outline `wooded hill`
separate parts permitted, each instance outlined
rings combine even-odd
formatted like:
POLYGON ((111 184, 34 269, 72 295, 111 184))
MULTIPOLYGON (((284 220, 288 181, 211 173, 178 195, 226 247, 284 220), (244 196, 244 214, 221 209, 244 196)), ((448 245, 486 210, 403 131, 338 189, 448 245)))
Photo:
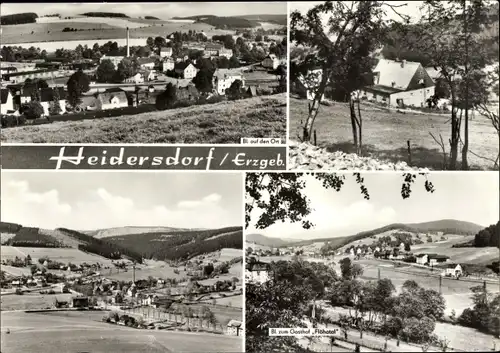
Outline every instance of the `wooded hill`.
POLYGON ((106 237, 107 241, 120 245, 140 254, 145 258, 160 260, 185 260, 199 255, 216 251, 227 248, 243 249, 243 244, 242 227, 227 227, 219 229, 189 231, 177 232, 179 231, 152 233, 130 234, 123 236, 106 237))
POLYGON ((310 245, 317 242, 329 242, 332 249, 337 249, 350 243, 382 233, 393 230, 398 230, 415 233, 442 232, 445 234, 468 235, 474 235, 484 227, 473 223, 455 220, 446 219, 429 222, 408 224, 396 223, 375 229, 361 232, 351 236, 327 238, 320 238, 289 244, 289 246, 301 246, 310 245))
POLYGON ((93 17, 97 17, 116 18, 130 18, 130 17, 122 13, 102 12, 89 12, 81 14, 82 16, 93 17))
POLYGON ((493 224, 485 228, 480 230, 471 241, 464 243, 455 245, 452 247, 500 247, 500 220, 497 224, 493 224))
POLYGON ((230 29, 253 28, 259 26, 259 23, 256 21, 251 21, 244 18, 238 17, 222 17, 211 15, 197 15, 199 16, 179 17, 175 17, 172 19, 183 20, 193 20, 196 22, 205 23, 213 26, 218 29, 230 29))
POLYGON ((30 23, 36 23, 36 18, 37 20, 38 16, 36 13, 18 13, 20 14, 16 14, 0 16, 0 23, 2 26, 9 25, 25 24, 30 23))

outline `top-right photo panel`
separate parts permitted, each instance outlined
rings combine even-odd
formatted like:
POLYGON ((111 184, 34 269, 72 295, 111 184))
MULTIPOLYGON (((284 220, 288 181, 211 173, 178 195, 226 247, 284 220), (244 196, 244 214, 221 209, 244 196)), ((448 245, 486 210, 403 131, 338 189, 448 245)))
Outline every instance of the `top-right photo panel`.
POLYGON ((499 6, 498 1, 357 1, 289 2, 290 47, 289 170, 499 170, 499 6))

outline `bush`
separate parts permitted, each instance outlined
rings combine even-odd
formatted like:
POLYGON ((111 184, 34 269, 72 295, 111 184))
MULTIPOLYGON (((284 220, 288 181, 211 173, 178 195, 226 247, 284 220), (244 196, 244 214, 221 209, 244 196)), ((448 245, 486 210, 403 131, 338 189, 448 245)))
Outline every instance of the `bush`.
POLYGON ((43 107, 42 106, 39 102, 33 101, 22 105, 20 111, 26 118, 27 119, 32 120, 39 119, 44 113, 43 107))
POLYGON ((17 288, 15 292, 16 295, 23 295, 23 291, 19 288, 17 288))
POLYGON ((7 115, 1 117, 1 126, 2 128, 6 128, 20 126, 25 125, 26 121, 26 117, 22 115, 18 116, 7 115))

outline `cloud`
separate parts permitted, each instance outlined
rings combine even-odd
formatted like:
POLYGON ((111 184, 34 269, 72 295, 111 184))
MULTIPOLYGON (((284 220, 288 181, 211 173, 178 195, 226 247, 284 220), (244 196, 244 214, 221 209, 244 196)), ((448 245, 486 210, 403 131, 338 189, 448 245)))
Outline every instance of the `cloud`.
POLYGON ((29 183, 25 181, 12 181, 2 185, 2 201, 1 205, 2 219, 8 222, 20 223, 25 226, 31 226, 50 229, 58 227, 65 227, 80 230, 89 230, 102 228, 126 226, 166 226, 192 228, 213 228, 227 226, 226 221, 229 217, 228 211, 219 205, 222 196, 216 194, 210 194, 197 201, 182 201, 174 208, 170 209, 159 203, 139 206, 133 199, 118 195, 114 195, 104 188, 97 188, 87 193, 85 198, 71 204, 62 202, 57 190, 51 190, 44 192, 36 192, 30 189, 29 183))

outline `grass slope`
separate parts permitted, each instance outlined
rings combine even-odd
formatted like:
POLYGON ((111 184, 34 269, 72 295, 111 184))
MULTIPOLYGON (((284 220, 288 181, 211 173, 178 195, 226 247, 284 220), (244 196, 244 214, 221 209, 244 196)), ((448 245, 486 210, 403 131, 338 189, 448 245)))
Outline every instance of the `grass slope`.
MULTIPOLYGON (((365 155, 370 155, 374 157, 394 162, 408 161, 407 144, 408 139, 412 147, 412 165, 420 167, 425 167, 441 170, 443 159, 442 151, 428 132, 438 137, 442 133, 443 140, 447 142, 451 135, 450 115, 441 116, 418 114, 404 114, 375 109, 361 104, 361 111, 363 122, 363 145, 365 155)), ((321 106, 314 127, 317 132, 317 141, 319 146, 331 152, 342 151, 349 153, 355 152, 352 141, 352 132, 348 103, 336 103, 331 106, 321 106)), ((499 151, 498 137, 495 130, 487 119, 476 114, 469 124, 469 150, 478 155, 495 160, 499 151)), ((307 100, 290 98, 290 138, 296 140, 297 133, 300 129, 301 123, 308 115, 308 109, 307 100)), ((471 169, 492 169, 493 161, 486 160, 469 153, 468 158, 471 169)))
POLYGON ((250 245, 254 243, 258 245, 269 247, 276 247, 285 246, 290 244, 290 242, 284 240, 279 238, 273 238, 269 237, 259 234, 247 234, 246 237, 246 241, 247 245, 250 245))
POLYGON ((72 122, 58 122, 50 124, 35 126, 27 126, 2 130, 0 140, 4 142, 29 143, 205 143, 240 143, 241 137, 255 137, 278 138, 284 139, 286 135, 286 94, 280 94, 269 96, 263 96, 231 102, 227 102, 140 114, 132 116, 100 119, 95 121, 87 120, 72 122))

